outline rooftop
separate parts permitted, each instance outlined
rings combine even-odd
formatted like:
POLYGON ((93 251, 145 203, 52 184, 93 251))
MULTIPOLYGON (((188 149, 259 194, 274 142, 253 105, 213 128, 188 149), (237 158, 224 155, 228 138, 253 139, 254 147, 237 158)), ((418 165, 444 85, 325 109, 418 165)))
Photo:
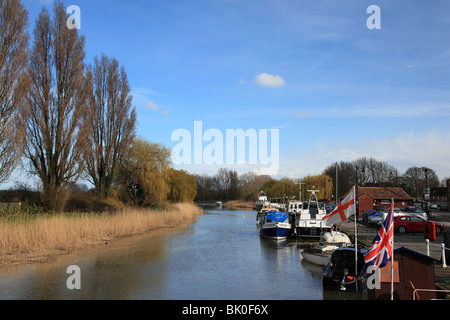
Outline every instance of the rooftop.
POLYGON ((362 195, 366 195, 373 199, 389 199, 393 198, 395 200, 412 200, 414 199, 405 192, 402 188, 398 187, 362 187, 358 186, 357 191, 357 198, 361 197, 362 195))

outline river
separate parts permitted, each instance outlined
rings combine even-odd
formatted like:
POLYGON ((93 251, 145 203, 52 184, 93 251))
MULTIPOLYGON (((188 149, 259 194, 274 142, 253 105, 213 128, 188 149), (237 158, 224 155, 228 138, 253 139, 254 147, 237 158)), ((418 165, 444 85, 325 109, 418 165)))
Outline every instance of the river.
POLYGON ((59 257, 52 262, 7 267, 0 269, 0 299, 15 300, 69 300, 73 299, 90 300, 286 300, 309 300, 352 299, 351 294, 322 290, 322 269, 302 260, 299 247, 287 241, 276 241, 260 238, 256 225, 256 213, 252 211, 230 211, 205 208, 205 214, 197 218, 196 222, 182 228, 153 231, 146 234, 124 238, 99 247, 59 257), (69 289, 66 282, 72 274, 66 271, 71 264, 79 267, 81 289, 69 289))

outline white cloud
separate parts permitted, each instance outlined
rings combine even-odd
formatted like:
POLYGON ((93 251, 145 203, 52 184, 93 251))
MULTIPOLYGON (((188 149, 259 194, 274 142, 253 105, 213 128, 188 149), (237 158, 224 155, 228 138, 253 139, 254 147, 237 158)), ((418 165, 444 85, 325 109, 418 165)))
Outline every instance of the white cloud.
POLYGON ((281 77, 277 75, 272 75, 265 73, 261 73, 255 77, 254 82, 255 83, 260 86, 265 87, 280 87, 284 85, 285 84, 285 80, 281 77))
POLYGON ((170 110, 163 109, 154 102, 153 101, 153 97, 156 96, 162 97, 166 96, 166 94, 158 92, 152 89, 140 87, 141 88, 134 88, 131 93, 133 97, 133 102, 138 108, 142 108, 153 111, 161 113, 162 115, 166 115, 170 113, 170 110))
POLYGON ((148 101, 145 105, 146 108, 151 110, 154 111, 160 112, 162 115, 166 115, 170 113, 170 111, 169 110, 165 110, 158 107, 157 104, 151 101, 148 101))
POLYGON ((154 111, 157 111, 158 110, 158 106, 153 102, 149 101, 151 102, 147 102, 146 105, 146 107, 154 111))

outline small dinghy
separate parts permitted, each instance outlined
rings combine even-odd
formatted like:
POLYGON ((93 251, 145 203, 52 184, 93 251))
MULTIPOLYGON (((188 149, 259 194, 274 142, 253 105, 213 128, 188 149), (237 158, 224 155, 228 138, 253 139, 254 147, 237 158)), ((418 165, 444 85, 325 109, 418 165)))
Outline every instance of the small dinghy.
POLYGON ((350 246, 351 242, 350 238, 344 233, 335 231, 324 233, 319 243, 320 244, 315 245, 310 248, 304 249, 301 253, 304 260, 314 264, 322 266, 326 266, 330 261, 331 257, 333 253, 337 248, 350 246))

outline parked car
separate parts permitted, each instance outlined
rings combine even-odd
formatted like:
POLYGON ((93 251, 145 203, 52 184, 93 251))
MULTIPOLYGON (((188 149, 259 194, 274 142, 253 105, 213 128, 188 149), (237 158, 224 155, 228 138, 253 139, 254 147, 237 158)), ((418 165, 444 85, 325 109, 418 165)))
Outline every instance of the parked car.
POLYGON ((429 218, 428 217, 427 213, 422 209, 416 206, 410 206, 403 208, 403 210, 404 212, 411 215, 415 215, 421 217, 425 219, 429 218))
MULTIPOLYGON (((394 230, 395 230, 401 233, 410 232, 423 232, 426 224, 427 220, 415 215, 403 215, 395 217, 394 222, 394 230)), ((445 230, 445 225, 439 222, 433 221, 436 225, 436 234, 438 234, 445 230)))
POLYGON ((368 221, 368 217, 373 214, 376 213, 376 210, 372 209, 368 209, 363 212, 362 217, 363 221, 366 222, 368 221))
POLYGON ((438 209, 438 205, 435 203, 430 203, 429 206, 430 209, 438 209))
POLYGON ((448 211, 448 209, 447 205, 440 205, 439 208, 440 211, 448 211))
MULTIPOLYGON (((400 215, 408 215, 405 212, 398 208, 394 208, 394 217, 396 217, 400 215)), ((389 212, 387 211, 386 210, 383 214, 383 221, 385 220, 389 212)))
POLYGON ((384 215, 385 211, 377 211, 369 216, 367 221, 368 221, 369 224, 381 225, 384 221, 384 215))

